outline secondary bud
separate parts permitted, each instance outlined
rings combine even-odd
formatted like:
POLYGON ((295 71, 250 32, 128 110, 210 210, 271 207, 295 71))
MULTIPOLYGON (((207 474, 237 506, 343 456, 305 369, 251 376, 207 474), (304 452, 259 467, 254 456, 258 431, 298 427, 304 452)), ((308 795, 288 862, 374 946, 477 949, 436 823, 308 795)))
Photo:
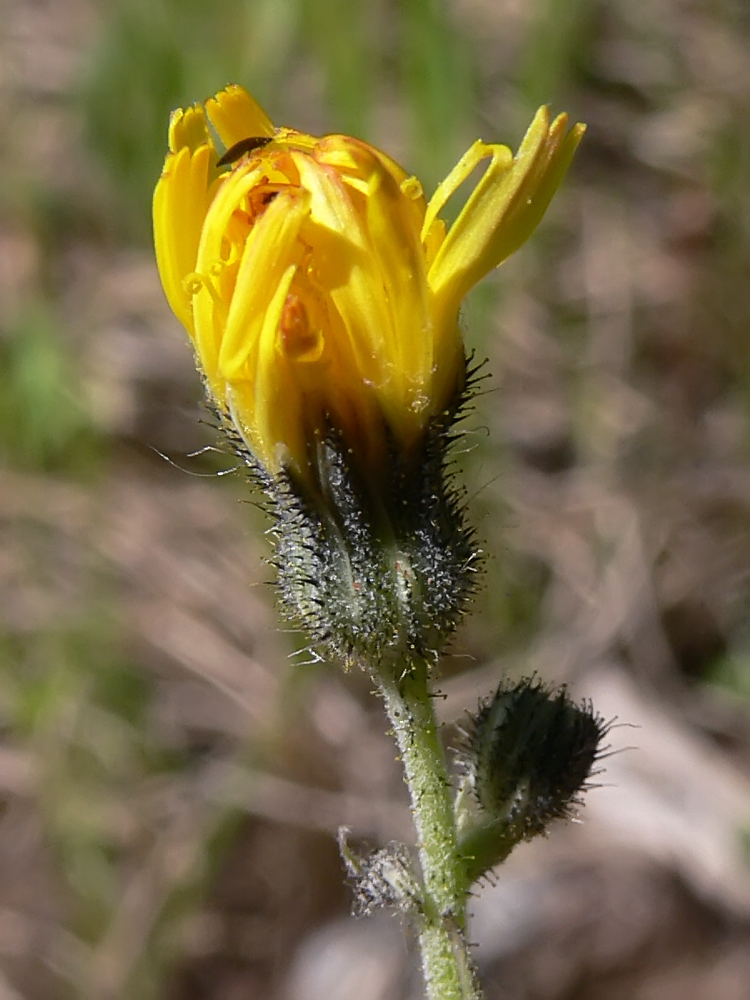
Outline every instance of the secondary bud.
POLYGON ((571 817, 601 752, 600 744, 609 727, 588 703, 576 704, 568 697, 565 687, 553 692, 536 679, 525 679, 511 686, 501 686, 493 697, 480 706, 466 728, 466 741, 460 756, 465 775, 458 802, 458 820, 462 835, 461 845, 472 880, 502 861, 518 842, 544 832, 554 819, 571 817))

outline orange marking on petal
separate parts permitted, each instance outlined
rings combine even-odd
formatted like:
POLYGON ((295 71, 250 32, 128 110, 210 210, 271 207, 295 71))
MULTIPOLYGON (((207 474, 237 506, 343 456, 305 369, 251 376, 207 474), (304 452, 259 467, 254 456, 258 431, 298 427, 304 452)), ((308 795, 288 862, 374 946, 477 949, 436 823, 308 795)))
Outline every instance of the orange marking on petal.
POLYGON ((307 309, 304 303, 297 295, 290 293, 287 297, 281 313, 279 329, 284 352, 290 359, 298 361, 315 361, 320 357, 323 347, 323 338, 321 332, 311 328, 307 309))

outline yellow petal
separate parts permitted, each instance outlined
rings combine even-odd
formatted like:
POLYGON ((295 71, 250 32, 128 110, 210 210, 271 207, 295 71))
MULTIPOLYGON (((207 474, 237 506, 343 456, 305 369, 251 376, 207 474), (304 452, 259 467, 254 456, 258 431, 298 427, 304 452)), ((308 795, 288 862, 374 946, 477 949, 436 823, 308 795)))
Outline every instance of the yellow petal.
POLYGON ((367 236, 361 216, 355 209, 341 176, 332 169, 303 154, 293 155, 299 171, 301 185, 311 193, 310 221, 305 230, 305 241, 316 250, 311 265, 316 281, 330 296, 343 321, 362 379, 375 386, 383 386, 387 359, 382 349, 384 343, 391 341, 390 319, 379 274, 374 269, 367 236))
POLYGON ((513 170, 507 181, 508 192, 503 221, 487 251, 487 263, 494 268, 518 249, 529 237, 540 222, 569 167, 576 149, 585 131, 585 125, 576 125, 568 131, 568 116, 562 113, 554 120, 542 142, 540 148, 536 147, 533 136, 529 136, 528 158, 524 161, 526 139, 519 150, 513 170), (516 171, 519 176, 516 184, 516 171))
POLYGON ((299 184, 311 193, 311 219, 318 226, 342 237, 355 248, 364 249, 366 242, 359 218, 353 208, 347 189, 338 173, 321 165, 317 157, 313 158, 306 154, 293 152, 292 159, 299 173, 299 184))
POLYGON ((271 137, 275 134, 273 124, 263 109, 241 85, 232 84, 205 102, 206 111, 214 127, 227 148, 248 137, 271 137))
MULTIPOLYGON (((567 115, 561 115, 549 126, 548 108, 542 107, 538 111, 509 169, 504 147, 483 147, 492 153, 492 160, 442 244, 429 271, 430 284, 445 311, 456 310, 462 298, 478 280, 508 257, 529 237, 540 221, 565 173, 584 131, 584 126, 578 125, 567 132, 567 115)), ((466 167, 473 159, 469 150, 469 159, 460 172, 466 176, 466 167)))
POLYGON ((192 155, 189 146, 184 146, 176 153, 168 154, 162 175, 155 189, 153 205, 154 233, 157 263, 167 299, 178 318, 192 335, 193 325, 191 298, 185 288, 185 279, 195 269, 202 228, 209 200, 209 178, 214 154, 212 147, 203 144, 192 155))
POLYGON ((372 265, 379 273, 378 280, 385 294, 385 306, 389 315, 384 346, 389 364, 389 385, 385 389, 402 402, 406 400, 410 413, 408 420, 423 421, 427 398, 426 394, 432 371, 434 343, 429 293, 420 238, 420 214, 411 200, 404 197, 399 184, 390 174, 381 169, 373 171, 365 205, 367 228, 372 265))
POLYGON ((220 348, 218 363, 219 375, 228 381, 252 377, 259 352, 270 350, 271 332, 277 330, 281 312, 297 263, 294 251, 301 226, 309 210, 309 194, 294 189, 279 193, 253 228, 246 242, 220 348))
POLYGON ((493 160, 491 167, 498 176, 511 168, 514 156, 508 147, 499 145, 488 145, 477 139, 447 176, 438 186, 428 204, 422 230, 422 239, 425 240, 434 223, 447 202, 465 181, 482 160, 491 156, 493 160))
POLYGON ((256 169, 239 169, 232 172, 219 188, 207 212, 203 226, 195 268, 203 285, 193 298, 193 316, 195 327, 195 345, 204 373, 213 387, 217 374, 219 350, 227 317, 229 302, 226 292, 220 295, 220 284, 222 271, 229 262, 227 254, 231 254, 232 246, 227 247, 226 234, 233 214, 246 194, 259 182, 260 172, 256 169))
POLYGON ((170 117, 169 128, 169 147, 172 152, 176 152, 185 147, 193 151, 205 144, 212 144, 212 140, 208 129, 204 111, 200 105, 194 105, 185 109, 176 109, 170 117))
POLYGON ((365 142, 342 136, 329 136, 319 142, 313 155, 321 170, 308 160, 300 163, 300 182, 320 193, 313 206, 313 217, 352 245, 339 245, 329 256, 350 262, 348 273, 328 282, 363 379, 376 390, 380 404, 397 436, 410 437, 424 425, 430 400, 429 389, 434 362, 434 343, 431 308, 419 231, 426 207, 419 183, 365 142))
POLYGON ((299 419, 300 394, 290 369, 290 364, 279 344, 279 324, 281 312, 289 290, 295 269, 294 265, 290 265, 283 274, 264 316, 257 345, 257 357, 253 380, 255 412, 254 430, 259 446, 267 456, 268 463, 279 461, 278 444, 283 441, 288 454, 293 455, 299 467, 305 463, 304 422, 299 419))

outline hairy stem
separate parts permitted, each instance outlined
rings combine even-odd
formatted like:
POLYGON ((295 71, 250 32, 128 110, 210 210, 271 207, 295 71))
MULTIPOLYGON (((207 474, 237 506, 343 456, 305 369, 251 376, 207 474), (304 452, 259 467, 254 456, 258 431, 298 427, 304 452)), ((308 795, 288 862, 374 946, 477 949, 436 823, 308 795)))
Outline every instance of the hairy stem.
POLYGON ((456 826, 452 804, 452 790, 438 733, 426 666, 422 663, 399 679, 378 675, 376 679, 400 750, 418 838, 419 857, 424 887, 424 908, 419 927, 419 939, 423 972, 430 1000, 479 1000, 480 996, 473 963, 465 937, 466 898, 469 886, 457 846, 456 826))

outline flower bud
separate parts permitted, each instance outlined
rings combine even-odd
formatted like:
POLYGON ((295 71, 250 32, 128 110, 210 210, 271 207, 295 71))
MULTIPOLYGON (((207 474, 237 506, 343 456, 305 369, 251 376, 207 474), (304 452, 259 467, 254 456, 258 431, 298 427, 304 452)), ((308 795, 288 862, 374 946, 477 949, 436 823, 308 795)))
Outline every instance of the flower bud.
POLYGON ((465 774, 458 801, 458 823, 462 838, 461 848, 473 880, 502 861, 516 843, 544 832, 554 819, 571 817, 601 752, 600 742, 610 728, 588 703, 574 704, 563 687, 554 693, 537 680, 527 678, 511 686, 500 686, 494 697, 483 703, 466 728, 466 741, 459 758, 465 774))

